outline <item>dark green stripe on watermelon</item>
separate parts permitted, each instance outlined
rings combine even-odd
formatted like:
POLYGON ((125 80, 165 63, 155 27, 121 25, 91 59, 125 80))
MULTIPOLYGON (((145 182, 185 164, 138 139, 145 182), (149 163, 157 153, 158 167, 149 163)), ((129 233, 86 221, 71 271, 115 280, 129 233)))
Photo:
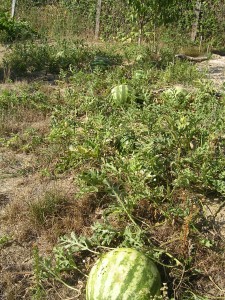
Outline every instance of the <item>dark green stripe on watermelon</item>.
MULTIPOLYGON (((136 271, 137 273, 137 264, 141 262, 142 261, 142 257, 138 257, 140 258, 135 262, 135 264, 130 270, 128 273, 128 274, 125 281, 123 283, 123 288, 121 290, 121 295, 125 295, 123 294, 125 293, 135 274, 136 271)), ((140 280, 139 282, 135 284, 137 287, 140 280)))
POLYGON ((103 69, 107 68, 113 64, 111 60, 109 58, 100 56, 96 56, 94 60, 90 63, 92 64, 90 64, 92 69, 99 67, 99 68, 103 68, 103 69))
MULTIPOLYGON (((103 296, 101 297, 106 297, 105 293, 105 285, 104 285, 110 275, 110 271, 111 272, 112 272, 111 274, 115 274, 115 264, 114 264, 115 262, 112 258, 108 263, 105 271, 106 271, 104 275, 106 276, 102 278, 103 280, 103 282, 101 286, 99 294, 103 296), (105 283, 104 281, 105 279, 105 283)), ((117 252, 115 251, 113 254, 113 256, 117 256, 117 252)), ((113 277, 112 275, 111 279, 111 281, 113 277)), ((108 298, 104 298, 106 299, 108 298)))

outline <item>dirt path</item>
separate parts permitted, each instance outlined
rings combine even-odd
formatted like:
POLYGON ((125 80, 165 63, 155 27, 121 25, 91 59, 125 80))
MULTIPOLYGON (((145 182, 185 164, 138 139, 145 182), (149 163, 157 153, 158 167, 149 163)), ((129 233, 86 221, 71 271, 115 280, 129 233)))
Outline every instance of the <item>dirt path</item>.
MULTIPOLYGON (((225 92, 225 56, 221 56, 219 55, 213 54, 210 60, 199 63, 198 66, 199 70, 205 72, 209 80, 211 80, 216 89, 220 92, 225 92)), ((216 224, 217 228, 220 232, 221 236, 225 243, 225 203, 218 203, 217 199, 214 199, 214 201, 210 201, 207 206, 206 204, 205 206, 205 210, 206 216, 210 218, 213 217, 216 224)))
POLYGON ((221 56, 219 55, 213 54, 210 60, 199 63, 198 66, 199 70, 204 71, 206 74, 209 80, 211 80, 217 89, 225 91, 225 56, 221 56))

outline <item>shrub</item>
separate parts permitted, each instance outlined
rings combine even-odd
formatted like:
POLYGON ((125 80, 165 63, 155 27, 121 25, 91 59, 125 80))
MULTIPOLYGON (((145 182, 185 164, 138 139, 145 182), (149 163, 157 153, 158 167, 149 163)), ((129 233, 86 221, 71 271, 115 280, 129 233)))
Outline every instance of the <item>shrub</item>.
POLYGON ((44 41, 40 42, 28 42, 21 44, 22 43, 17 44, 13 47, 11 52, 4 58, 4 66, 10 69, 14 75, 21 75, 30 73, 43 71, 47 73, 58 73, 62 70, 68 70, 69 67, 76 69, 79 69, 83 67, 88 66, 90 61, 93 56, 87 47, 79 41, 73 44, 68 42, 63 41, 56 44, 49 44, 44 41))
POLYGON ((32 29, 28 23, 28 22, 17 20, 19 21, 13 20, 15 19, 10 18, 8 14, 3 12, 0 12, 0 42, 6 43, 11 42, 18 40, 24 40, 29 39, 35 36, 37 36, 37 33, 32 29))

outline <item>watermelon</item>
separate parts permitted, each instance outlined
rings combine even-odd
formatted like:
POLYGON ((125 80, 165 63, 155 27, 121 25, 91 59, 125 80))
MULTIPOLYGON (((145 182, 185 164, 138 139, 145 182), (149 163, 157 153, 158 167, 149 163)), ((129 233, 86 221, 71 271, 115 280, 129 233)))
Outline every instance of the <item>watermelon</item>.
POLYGON ((163 94, 164 95, 169 97, 174 96, 187 96, 188 92, 185 88, 179 85, 175 85, 175 86, 164 91, 163 94))
POLYGON ((130 248, 117 248, 103 255, 94 265, 89 275, 86 287, 86 300, 149 300, 151 296, 160 295, 161 281, 159 272, 153 261, 152 261, 142 253, 130 248))
POLYGON ((116 104, 122 104, 126 103, 129 98, 130 94, 130 91, 128 85, 124 84, 114 87, 111 91, 111 94, 112 98, 116 104))
POLYGON ((145 77, 146 77, 146 75, 144 71, 142 70, 136 70, 133 74, 133 78, 139 80, 137 79, 141 79, 145 77))
POLYGON ((111 67, 112 63, 110 59, 106 57, 102 56, 96 56, 92 62, 91 63, 91 68, 93 69, 98 68, 103 69, 107 69, 110 65, 111 67))

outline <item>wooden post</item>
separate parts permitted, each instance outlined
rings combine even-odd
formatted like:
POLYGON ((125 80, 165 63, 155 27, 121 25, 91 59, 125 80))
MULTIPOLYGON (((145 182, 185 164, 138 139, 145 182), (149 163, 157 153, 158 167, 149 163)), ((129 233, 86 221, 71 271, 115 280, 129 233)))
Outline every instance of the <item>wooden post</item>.
POLYGON ((99 37, 100 23, 101 7, 102 0, 97 0, 96 16, 96 20, 95 31, 95 40, 98 40, 99 37))

